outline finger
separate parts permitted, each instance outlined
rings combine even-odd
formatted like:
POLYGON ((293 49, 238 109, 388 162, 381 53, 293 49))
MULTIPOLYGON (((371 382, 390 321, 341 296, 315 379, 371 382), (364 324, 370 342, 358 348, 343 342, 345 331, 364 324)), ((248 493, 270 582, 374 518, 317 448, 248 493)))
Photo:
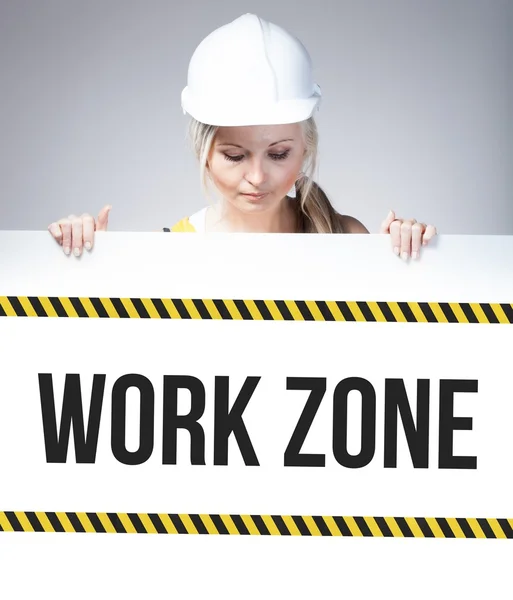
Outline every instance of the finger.
POLYGON ((111 205, 107 205, 103 207, 98 216, 96 227, 96 230, 101 231, 106 231, 108 226, 108 219, 110 211, 112 207, 111 205))
POLYGON ((394 220, 390 225, 390 231, 391 241, 394 253, 398 256, 400 255, 401 225, 401 220, 394 220))
POLYGON ((411 253, 412 224, 411 221, 403 221, 400 227, 401 243, 401 259, 407 260, 411 253))
POLYGON ((48 230, 54 239, 61 245, 62 245, 62 239, 63 235, 60 227, 58 223, 54 222, 48 226, 48 230))
POLYGON ((83 214, 81 218, 82 220, 82 235, 84 246, 88 251, 92 249, 93 245, 94 239, 95 224, 94 219, 91 215, 87 214, 83 214))
POLYGON ((75 217, 72 222, 72 241, 73 251, 74 255, 78 257, 82 254, 83 240, 83 226, 81 218, 75 217))
POLYGON ((390 224, 396 219, 394 211, 390 210, 385 220, 381 223, 380 228, 380 232, 383 233, 389 233, 389 230, 390 224))
POLYGON ((414 222, 412 226, 411 231, 411 243, 412 257, 415 261, 419 256, 422 239, 422 233, 424 232, 425 226, 421 223, 414 222))
POLYGON ((72 233, 71 222, 67 219, 62 219, 58 224, 62 232, 62 242, 63 250, 66 255, 69 255, 71 251, 72 233))
POLYGON ((425 230, 425 232, 423 236, 423 242, 422 240, 423 245, 427 245, 430 239, 437 235, 437 231, 435 227, 432 225, 428 225, 425 230))

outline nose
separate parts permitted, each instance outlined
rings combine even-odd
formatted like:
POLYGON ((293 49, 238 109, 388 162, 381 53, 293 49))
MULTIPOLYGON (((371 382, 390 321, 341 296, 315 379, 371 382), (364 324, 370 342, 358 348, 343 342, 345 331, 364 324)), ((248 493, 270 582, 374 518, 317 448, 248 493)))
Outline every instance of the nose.
POLYGON ((258 188, 265 182, 267 178, 267 174, 265 170, 264 165, 262 159, 254 158, 250 161, 248 161, 248 169, 245 175, 245 179, 252 185, 256 188, 258 188))

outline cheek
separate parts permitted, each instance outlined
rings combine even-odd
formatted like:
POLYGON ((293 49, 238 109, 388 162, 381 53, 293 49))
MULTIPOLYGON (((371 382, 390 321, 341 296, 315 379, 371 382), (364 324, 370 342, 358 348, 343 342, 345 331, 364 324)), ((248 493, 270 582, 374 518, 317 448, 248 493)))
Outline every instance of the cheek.
POLYGON ((238 169, 234 168, 223 159, 215 158, 210 164, 210 174, 215 185, 221 190, 227 190, 238 186, 240 180, 240 176, 238 173, 238 169))
POLYGON ((279 176, 280 180, 280 187, 286 188, 287 192, 295 183, 302 166, 302 160, 294 160, 296 161, 291 161, 284 168, 280 169, 279 176))

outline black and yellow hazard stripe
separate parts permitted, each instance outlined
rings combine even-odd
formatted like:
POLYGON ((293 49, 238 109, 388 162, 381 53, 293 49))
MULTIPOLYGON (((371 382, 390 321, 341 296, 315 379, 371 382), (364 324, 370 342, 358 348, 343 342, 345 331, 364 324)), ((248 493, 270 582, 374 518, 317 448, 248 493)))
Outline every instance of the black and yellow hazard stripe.
POLYGON ((513 519, 496 518, 372 517, 248 515, 136 513, 61 512, 7 512, 0 512, 0 532, 42 532, 97 533, 180 534, 226 535, 317 536, 422 538, 458 538, 513 539, 513 519))
POLYGON ((230 320, 317 321, 458 323, 513 324, 513 304, 499 303, 398 302, 307 300, 235 300, 203 299, 137 298, 55 297, 0 296, 0 317, 42 317, 123 318, 230 320))

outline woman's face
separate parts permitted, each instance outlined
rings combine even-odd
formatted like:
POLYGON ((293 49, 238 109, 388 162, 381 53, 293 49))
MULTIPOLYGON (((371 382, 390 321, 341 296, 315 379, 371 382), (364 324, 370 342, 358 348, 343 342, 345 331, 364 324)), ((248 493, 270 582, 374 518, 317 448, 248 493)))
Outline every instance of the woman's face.
POLYGON ((305 148, 300 123, 282 125, 231 127, 220 127, 213 142, 208 165, 211 178, 225 200, 234 207, 246 213, 262 212, 279 206, 281 201, 287 194, 297 179, 303 164, 305 148))

